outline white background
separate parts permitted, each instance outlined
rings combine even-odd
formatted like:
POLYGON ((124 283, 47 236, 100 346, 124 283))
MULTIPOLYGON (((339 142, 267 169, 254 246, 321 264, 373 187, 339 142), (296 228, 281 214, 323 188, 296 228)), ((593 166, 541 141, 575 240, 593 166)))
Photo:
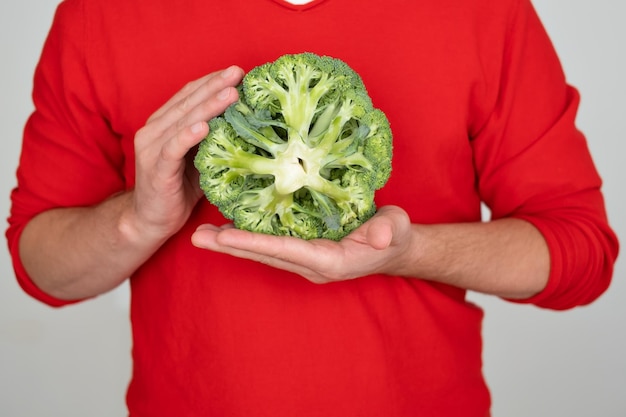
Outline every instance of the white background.
MULTIPOLYGON (((486 309, 484 371, 493 392, 493 417, 626 417, 626 271, 624 259, 620 259, 609 291, 593 305, 566 312, 545 311, 531 306, 522 306, 475 294, 470 297, 486 309)), ((22 293, 15 282, 7 250, 0 250, 0 417, 82 417, 120 417, 125 415, 124 395, 130 372, 130 337, 126 286, 90 302, 61 309, 52 309, 39 304, 22 293)), ((582 1, 535 0, 535 5, 560 55, 569 80, 583 93, 578 126, 587 134, 592 153, 605 182, 605 193, 612 226, 622 238, 626 238, 626 153, 625 134, 626 106, 625 3, 617 0, 582 1)), ((32 73, 57 4, 57 0, 3 0, 0 7, 0 216, 8 216, 10 191, 13 186, 23 124, 32 108, 30 97, 32 73)))

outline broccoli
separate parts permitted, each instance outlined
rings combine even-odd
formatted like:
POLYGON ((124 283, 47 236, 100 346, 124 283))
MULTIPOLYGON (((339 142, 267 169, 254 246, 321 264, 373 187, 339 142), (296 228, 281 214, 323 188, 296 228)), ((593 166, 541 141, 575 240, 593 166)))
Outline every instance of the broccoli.
POLYGON ((268 234, 294 236, 305 239, 324 238, 339 240, 371 217, 375 212, 374 193, 387 182, 391 171, 392 135, 388 119, 381 110, 374 108, 360 76, 344 62, 338 59, 306 52, 282 56, 273 62, 256 67, 247 73, 239 87, 239 101, 228 107, 224 114, 209 121, 210 132, 200 144, 194 162, 200 174, 200 186, 209 201, 240 229, 268 234))

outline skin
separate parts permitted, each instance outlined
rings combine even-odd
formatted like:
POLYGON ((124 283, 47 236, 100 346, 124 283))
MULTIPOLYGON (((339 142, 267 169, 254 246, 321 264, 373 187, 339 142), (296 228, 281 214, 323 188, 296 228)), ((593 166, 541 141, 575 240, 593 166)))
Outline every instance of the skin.
MULTIPOLYGON (((26 271, 41 289, 60 299, 72 299, 90 297, 109 291, 124 281, 168 239, 183 226, 202 194, 188 152, 208 134, 207 120, 220 114, 238 98, 235 87, 243 78, 243 69, 230 67, 189 83, 151 116, 135 138, 136 166, 136 184, 133 190, 116 195, 93 207, 55 209, 39 214, 28 223, 20 239, 20 255, 26 271)), ((265 235, 238 230, 229 225, 219 227, 209 224, 200 226, 192 237, 192 243, 198 247, 256 261, 293 272, 315 283, 320 284, 356 278, 374 273, 378 273, 426 279, 498 296, 522 299, 540 292, 547 283, 550 265, 548 248, 540 233, 531 224, 519 219, 504 219, 488 222, 430 225, 411 224, 405 211, 398 206, 381 207, 375 216, 340 242, 321 240, 306 241, 294 238, 265 235)))
POLYGON ((256 261, 299 274, 312 282, 321 284, 356 278, 375 273, 422 278, 493 295, 516 299, 528 298, 540 292, 547 283, 549 272, 549 253, 545 241, 536 228, 529 223, 518 219, 505 219, 484 223, 425 225, 411 224, 405 211, 395 206, 385 206, 371 219, 340 242, 321 239, 308 241, 290 237, 281 237, 252 233, 236 229, 229 225, 218 227, 211 225, 201 225, 192 237, 193 243, 199 247, 256 261))
POLYGON ((198 179, 192 164, 187 161, 187 152, 202 140, 208 132, 207 120, 220 114, 239 97, 235 88, 243 78, 243 69, 231 67, 222 71, 211 74, 189 83, 151 116, 135 137, 136 169, 136 184, 133 190, 116 195, 93 207, 55 209, 41 213, 28 223, 20 237, 20 255, 23 265, 35 284, 51 295, 61 299, 72 299, 94 296, 114 288, 126 279, 186 222, 194 206, 203 195, 198 186, 198 179))

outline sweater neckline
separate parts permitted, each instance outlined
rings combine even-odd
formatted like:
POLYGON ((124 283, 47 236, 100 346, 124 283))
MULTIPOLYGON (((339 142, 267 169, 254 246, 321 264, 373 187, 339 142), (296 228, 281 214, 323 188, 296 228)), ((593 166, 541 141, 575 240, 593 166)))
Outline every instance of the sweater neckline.
POLYGON ((327 0, 313 0, 304 4, 294 4, 289 2, 285 0, 271 0, 274 2, 283 7, 296 11, 304 11, 315 7, 321 3, 325 2, 327 0))

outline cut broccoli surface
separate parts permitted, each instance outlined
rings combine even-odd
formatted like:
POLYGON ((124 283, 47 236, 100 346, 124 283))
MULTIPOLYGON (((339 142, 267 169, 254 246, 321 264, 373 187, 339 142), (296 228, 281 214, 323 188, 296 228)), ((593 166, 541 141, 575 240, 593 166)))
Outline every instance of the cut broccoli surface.
POLYGON ((209 121, 209 134, 200 144, 194 163, 200 174, 200 186, 208 199, 238 228, 255 232, 298 237, 305 239, 324 238, 340 240, 371 217, 376 211, 374 192, 383 187, 391 174, 392 134, 388 120, 384 113, 374 107, 360 76, 344 62, 336 58, 305 53, 282 56, 275 61, 256 67, 246 74, 239 88, 239 101, 233 104, 220 116, 209 121))

